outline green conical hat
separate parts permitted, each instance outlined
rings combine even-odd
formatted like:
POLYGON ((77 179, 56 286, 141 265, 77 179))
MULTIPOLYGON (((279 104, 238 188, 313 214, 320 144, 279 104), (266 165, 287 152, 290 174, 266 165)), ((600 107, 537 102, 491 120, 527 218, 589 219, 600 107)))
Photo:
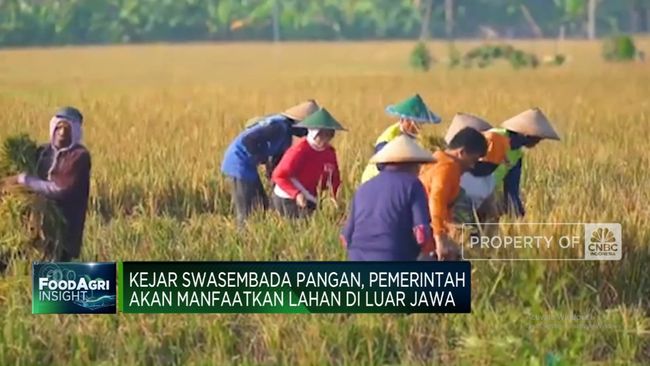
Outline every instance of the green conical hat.
POLYGON ((295 127, 300 127, 310 129, 318 129, 341 130, 346 130, 325 108, 322 108, 310 115, 305 119, 301 122, 295 125, 295 127))
POLYGON ((391 115, 412 120, 421 123, 427 123, 438 124, 442 119, 428 108, 419 94, 415 94, 415 95, 397 104, 391 105, 386 108, 386 112, 391 115))

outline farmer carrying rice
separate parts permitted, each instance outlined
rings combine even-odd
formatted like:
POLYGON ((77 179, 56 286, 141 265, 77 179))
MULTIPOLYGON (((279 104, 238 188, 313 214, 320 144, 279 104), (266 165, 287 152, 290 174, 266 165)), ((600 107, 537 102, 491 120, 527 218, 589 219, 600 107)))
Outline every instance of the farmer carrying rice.
MULTIPOLYGON (((380 151, 388 142, 401 135, 405 135, 414 139, 418 137, 420 128, 422 124, 437 124, 442 120, 426 106, 420 95, 417 94, 397 104, 388 106, 385 111, 390 115, 398 117, 399 121, 387 128, 379 137, 375 142, 374 153, 380 151)), ((381 164, 368 163, 363 173, 361 183, 365 182, 377 175, 382 168, 381 164)))
POLYGON ((361 185, 356 192, 352 201, 347 222, 341 234, 341 240, 347 248, 349 260, 357 261, 412 261, 418 259, 433 259, 434 250, 427 199, 424 187, 418 178, 420 163, 429 163, 434 161, 432 154, 419 146, 413 139, 406 136, 398 136, 371 158, 370 163, 382 163, 384 167, 379 174, 361 185))
POLYGON ((489 219, 493 219, 496 215, 496 205, 494 199, 495 183, 492 174, 496 168, 506 160, 506 152, 509 146, 507 138, 491 132, 486 132, 493 127, 484 120, 474 115, 463 113, 456 113, 445 136, 445 142, 449 144, 457 132, 467 127, 483 133, 488 145, 486 155, 479 160, 471 170, 462 174, 460 182, 461 190, 454 206, 454 221, 459 224, 468 223, 475 223, 474 212, 475 210, 480 222, 485 222, 489 219))
POLYGON ((268 199, 257 170, 257 166, 263 163, 266 167, 266 175, 270 178, 273 170, 283 155, 292 143, 293 136, 305 136, 306 129, 296 127, 296 123, 301 121, 320 108, 314 100, 309 100, 292 107, 281 113, 257 119, 248 125, 245 131, 239 134, 226 150, 221 170, 231 180, 231 192, 238 223, 241 225, 256 206, 264 209, 268 208, 268 199))
POLYGON ((273 172, 272 179, 275 184, 273 195, 273 206, 283 215, 293 218, 309 216, 316 208, 318 201, 318 190, 330 188, 335 198, 340 184, 340 174, 335 149, 329 144, 335 135, 335 130, 345 130, 326 109, 320 109, 296 126, 308 129, 307 137, 302 139, 287 150, 277 167, 273 172))
POLYGON ((488 132, 508 138, 508 143, 506 152, 507 162, 501 165, 495 170, 494 175, 495 182, 497 186, 503 184, 505 210, 517 216, 525 216, 525 211, 524 206, 520 196, 520 184, 522 171, 523 151, 523 147, 529 148, 533 148, 543 139, 560 140, 559 136, 552 126, 550 122, 539 108, 534 108, 525 111, 507 120, 501 124, 501 128, 494 128, 488 132))
POLYGON ((50 143, 39 148, 39 156, 37 166, 37 176, 31 176, 24 173, 9 178, 9 184, 18 184, 53 201, 59 209, 66 221, 63 246, 55 255, 54 261, 66 262, 78 257, 81 251, 90 186, 91 157, 87 149, 81 144, 83 116, 75 107, 65 107, 58 110, 55 115, 50 121, 49 129, 50 133, 50 143))
POLYGON ((429 205, 437 256, 438 260, 453 260, 458 258, 458 246, 450 237, 450 229, 453 224, 452 207, 460 192, 460 181, 463 173, 471 170, 479 159, 487 153, 487 143, 485 138, 481 133, 470 127, 466 127, 457 132, 451 140, 446 150, 442 151, 436 151, 433 155, 437 162, 425 165, 420 172, 420 178, 428 195, 429 205))

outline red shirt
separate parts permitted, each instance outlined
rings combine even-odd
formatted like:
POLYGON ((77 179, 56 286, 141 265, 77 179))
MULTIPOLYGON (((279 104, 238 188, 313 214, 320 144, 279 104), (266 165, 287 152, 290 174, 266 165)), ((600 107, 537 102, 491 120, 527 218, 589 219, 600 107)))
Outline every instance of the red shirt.
POLYGON ((330 146, 320 152, 311 147, 304 137, 295 144, 289 148, 283 156, 280 162, 273 172, 272 177, 272 181, 278 185, 281 189, 294 199, 300 192, 289 179, 293 178, 297 179, 312 195, 317 196, 317 191, 319 187, 324 190, 328 188, 328 183, 331 179, 331 185, 335 196, 340 185, 340 174, 337 161, 335 149, 330 146))

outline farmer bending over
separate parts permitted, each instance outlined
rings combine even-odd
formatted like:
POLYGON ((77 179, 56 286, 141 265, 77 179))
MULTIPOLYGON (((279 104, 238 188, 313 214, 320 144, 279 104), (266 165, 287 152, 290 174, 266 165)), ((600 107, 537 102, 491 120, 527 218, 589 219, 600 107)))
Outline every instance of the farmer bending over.
POLYGON ((268 205, 268 199, 257 171, 257 166, 263 163, 266 167, 266 175, 270 178, 273 170, 285 152, 292 144, 293 136, 304 136, 307 131, 303 128, 298 128, 294 125, 319 109, 315 101, 309 100, 288 109, 282 113, 261 118, 255 120, 247 126, 246 130, 239 134, 226 150, 221 170, 231 181, 232 200, 235 208, 238 224, 242 225, 255 207, 266 209, 268 205))
POLYGON ((461 189, 459 195, 454 204, 454 221, 458 224, 476 224, 475 212, 478 217, 479 223, 491 222, 497 219, 497 211, 494 197, 495 185, 493 173, 499 165, 505 162, 508 145, 507 138, 493 133, 488 132, 492 127, 488 122, 474 115, 463 113, 457 113, 454 117, 445 137, 445 142, 449 144, 457 132, 464 128, 469 127, 483 133, 486 139, 488 148, 485 156, 480 159, 471 170, 463 173, 460 182, 461 189))
POLYGON ((436 151, 433 155, 436 160, 434 164, 427 164, 421 169, 420 177, 428 196, 430 213, 436 248, 436 253, 438 260, 458 260, 459 246, 450 238, 450 229, 453 224, 452 207, 460 192, 460 181, 463 173, 471 170, 479 159, 485 155, 487 150, 487 141, 481 133, 470 127, 466 127, 455 134, 448 145, 447 149, 443 151, 436 151))
POLYGON ((523 148, 525 147, 529 149, 534 147, 543 139, 560 140, 559 136, 541 110, 537 108, 533 108, 526 111, 503 122, 500 128, 491 129, 488 133, 493 133, 507 138, 509 143, 507 147, 506 158, 506 162, 500 165, 493 174, 497 187, 503 183, 503 204, 504 210, 516 216, 525 216, 525 210, 524 205, 520 196, 520 184, 522 172, 522 164, 524 153, 523 148))

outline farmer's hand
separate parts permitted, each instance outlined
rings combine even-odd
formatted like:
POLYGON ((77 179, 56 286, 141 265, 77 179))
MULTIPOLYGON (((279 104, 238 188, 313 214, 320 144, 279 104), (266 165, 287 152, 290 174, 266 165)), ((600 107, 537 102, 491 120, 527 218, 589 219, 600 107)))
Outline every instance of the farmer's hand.
POLYGON ((306 198, 302 193, 298 193, 298 194, 295 199, 298 206, 298 207, 303 208, 304 208, 307 206, 307 202, 306 198))
POLYGON ((4 188, 8 188, 10 187, 19 185, 19 180, 18 175, 14 175, 2 179, 1 181, 0 179, 0 187, 4 188))
POLYGON ((436 254, 439 260, 443 261, 450 260, 458 260, 459 256, 459 249, 457 245, 446 235, 436 236, 436 254))
POLYGON ((11 192, 15 192, 19 191, 23 189, 18 175, 7 177, 0 180, 0 197, 11 192))
POLYGON ((427 253, 420 253, 417 258, 417 261, 436 261, 437 258, 427 253))

